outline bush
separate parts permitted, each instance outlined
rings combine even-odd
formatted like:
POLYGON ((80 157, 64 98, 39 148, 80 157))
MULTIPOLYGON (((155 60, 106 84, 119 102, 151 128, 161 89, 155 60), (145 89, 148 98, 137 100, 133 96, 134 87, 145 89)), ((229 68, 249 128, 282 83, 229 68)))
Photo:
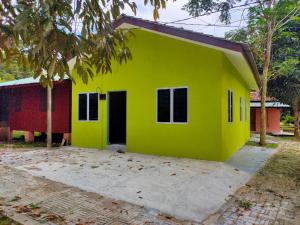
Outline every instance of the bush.
POLYGON ((283 119, 283 121, 285 124, 289 124, 294 123, 294 119, 296 119, 294 117, 290 115, 286 115, 283 119))

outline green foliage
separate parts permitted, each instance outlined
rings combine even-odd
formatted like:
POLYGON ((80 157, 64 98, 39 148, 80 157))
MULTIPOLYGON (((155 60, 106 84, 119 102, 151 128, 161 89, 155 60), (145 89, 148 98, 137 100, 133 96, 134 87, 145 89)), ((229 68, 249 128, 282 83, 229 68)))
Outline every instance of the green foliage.
POLYGON ((292 116, 288 114, 284 116, 283 120, 282 120, 284 124, 290 124, 294 122, 295 118, 292 116))
POLYGON ((220 14, 219 18, 221 22, 229 23, 230 21, 231 16, 230 12, 230 8, 235 7, 233 6, 242 0, 226 0, 222 1, 216 0, 189 0, 188 3, 183 6, 183 10, 187 11, 191 16, 196 17, 197 17, 205 13, 205 14, 209 14, 216 11, 220 12, 220 14))
MULTIPOLYGON (((268 143, 263 147, 270 148, 277 148, 278 147, 278 143, 268 143)), ((252 146, 256 146, 261 147, 260 143, 253 141, 249 141, 248 140, 247 145, 252 146)))
POLYGON ((29 71, 19 66, 15 63, 12 63, 8 65, 2 63, 1 65, 0 63, 0 82, 5 81, 20 79, 32 76, 33 75, 32 72, 29 71))
MULTIPOLYGON (((0 24, 0 61, 10 62, 15 59, 20 63, 34 72, 34 77, 39 77, 42 84, 51 86, 54 75, 58 75, 62 81, 66 75, 72 79, 71 73, 68 61, 73 58, 75 59, 75 69, 82 78, 85 83, 94 76, 92 68, 96 68, 96 72, 107 73, 112 71, 111 66, 111 60, 115 60, 121 63, 131 59, 131 53, 127 46, 128 39, 126 34, 131 32, 127 29, 114 29, 113 21, 119 17, 122 10, 127 6, 135 13, 137 8, 135 3, 127 0, 101 1, 94 0, 36 1, 14 1, 0 0, 0 18, 3 18, 0 24)), ((151 4, 154 9, 154 19, 158 18, 158 9, 165 7, 166 0, 146 0, 145 4, 151 4)))
POLYGON ((264 54, 266 34, 266 25, 269 19, 275 20, 274 22, 271 58, 271 64, 269 73, 268 90, 268 94, 276 98, 282 102, 291 105, 294 99, 300 97, 300 88, 299 84, 300 78, 300 29, 299 18, 300 10, 299 1, 292 0, 286 1, 280 0, 272 10, 259 6, 250 7, 248 16, 249 22, 246 28, 233 31, 226 34, 225 37, 229 39, 246 43, 249 45, 254 55, 258 69, 262 72, 263 59, 264 54), (287 21, 288 15, 294 15, 288 20, 287 21), (298 8, 298 12, 294 11, 298 8))
POLYGON ((289 1, 279 0, 273 9, 267 8, 260 4, 249 8, 248 19, 248 24, 246 28, 231 31, 225 34, 225 38, 236 41, 247 43, 250 47, 255 58, 258 69, 262 74, 264 56, 265 42, 267 33, 266 28, 268 22, 273 20, 273 32, 271 66, 269 74, 269 77, 279 76, 290 73, 295 73, 295 69, 300 69, 295 65, 299 65, 299 37, 299 23, 295 21, 299 20, 300 11, 299 0, 291 0, 289 1), (294 12, 296 8, 299 12, 294 12))
POLYGON ((300 80, 293 78, 293 76, 287 76, 282 76, 278 77, 275 79, 269 80, 268 85, 269 86, 268 93, 282 102, 288 104, 292 105, 295 99, 299 99, 300 93, 300 80))
POLYGON ((0 225, 22 225, 14 221, 7 217, 0 214, 0 225))
POLYGON ((250 210, 252 206, 252 202, 248 200, 244 199, 238 199, 236 200, 239 206, 240 207, 245 209, 246 210, 250 210))

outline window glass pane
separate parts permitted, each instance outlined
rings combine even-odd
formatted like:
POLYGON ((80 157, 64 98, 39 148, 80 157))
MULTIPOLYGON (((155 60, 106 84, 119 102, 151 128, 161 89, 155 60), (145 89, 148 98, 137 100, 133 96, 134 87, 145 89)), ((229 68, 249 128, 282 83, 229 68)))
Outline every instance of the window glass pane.
POLYGON ((228 98, 228 122, 231 122, 231 92, 229 89, 227 94, 228 96, 227 95, 228 98))
POLYGON ((173 96, 174 101, 173 102, 173 118, 174 122, 187 122, 187 88, 177 88, 179 89, 174 89, 173 96))
POLYGON ((91 93, 93 94, 89 94, 89 120, 98 120, 98 94, 96 93, 91 93))
POLYGON ((165 89, 163 90, 158 90, 157 95, 157 121, 160 122, 170 122, 170 89, 165 89))
POLYGON ((87 120, 87 94, 79 94, 79 120, 87 120))

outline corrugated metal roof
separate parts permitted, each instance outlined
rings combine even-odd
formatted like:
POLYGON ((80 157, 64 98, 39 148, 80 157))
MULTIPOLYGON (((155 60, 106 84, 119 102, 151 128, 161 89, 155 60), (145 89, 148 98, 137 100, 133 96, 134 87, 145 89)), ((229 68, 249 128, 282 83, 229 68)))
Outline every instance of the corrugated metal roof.
MULTIPOLYGON (((286 108, 290 107, 289 105, 278 102, 266 102, 266 107, 271 108, 286 108)), ((255 107, 253 108, 261 107, 261 103, 259 102, 251 102, 250 105, 250 107, 255 107)))
MULTIPOLYGON (((15 80, 4 82, 0 82, 0 87, 15 86, 19 85, 34 84, 39 83, 39 78, 35 79, 32 77, 28 77, 30 78, 26 78, 15 80)), ((59 81, 59 77, 57 75, 54 79, 55 81, 59 81)), ((69 78, 65 78, 66 81, 69 78)))
POLYGON ((9 86, 22 85, 27 84, 38 83, 39 81, 39 79, 33 79, 33 77, 31 77, 27 78, 21 79, 9 81, 0 83, 0 87, 9 86))

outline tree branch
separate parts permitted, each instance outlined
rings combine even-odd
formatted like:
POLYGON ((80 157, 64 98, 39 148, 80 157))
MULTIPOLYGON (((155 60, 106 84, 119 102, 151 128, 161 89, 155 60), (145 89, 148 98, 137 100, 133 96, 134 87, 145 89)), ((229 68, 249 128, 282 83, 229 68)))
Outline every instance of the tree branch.
POLYGON ((275 26, 275 30, 279 29, 280 28, 286 24, 291 21, 292 17, 296 16, 299 12, 300 15, 300 7, 297 7, 290 11, 283 19, 281 19, 275 26))

